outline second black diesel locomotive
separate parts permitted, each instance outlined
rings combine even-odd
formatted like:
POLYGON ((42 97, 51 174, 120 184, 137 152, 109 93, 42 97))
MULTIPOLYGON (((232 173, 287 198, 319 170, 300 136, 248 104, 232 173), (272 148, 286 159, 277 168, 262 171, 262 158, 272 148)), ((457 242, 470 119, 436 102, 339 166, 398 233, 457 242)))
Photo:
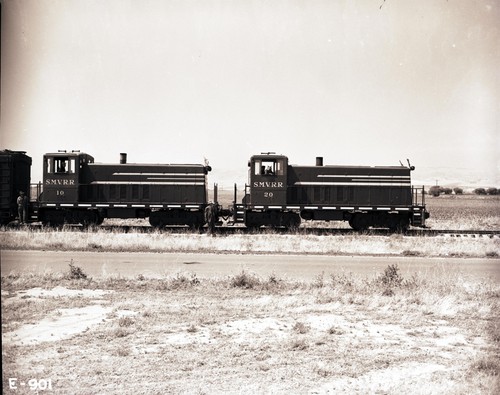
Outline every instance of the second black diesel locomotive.
POLYGON ((414 168, 410 166, 384 167, 352 166, 324 166, 322 157, 316 158, 316 166, 301 166, 289 164, 286 156, 268 153, 252 156, 249 162, 249 179, 242 204, 235 206, 235 222, 244 222, 247 227, 273 226, 297 227, 302 220, 348 221, 353 229, 362 230, 371 227, 379 227, 404 230, 410 225, 423 227, 428 216, 425 205, 423 188, 411 187, 411 172, 414 168))
MULTIPOLYGON (((170 225, 186 225, 196 228, 206 225, 211 229, 224 218, 231 224, 240 223, 253 229, 263 226, 297 228, 302 220, 323 221, 348 221, 352 228, 359 230, 375 227, 403 230, 411 226, 425 227, 425 220, 429 215, 425 208, 424 189, 411 187, 411 166, 379 167, 357 166, 324 166, 322 158, 317 158, 316 166, 301 166, 289 164, 286 156, 269 153, 252 156, 249 161, 249 174, 243 199, 238 203, 236 187, 233 204, 225 208, 218 204, 216 191, 213 202, 209 201, 207 189, 210 166, 199 164, 141 164, 127 163, 125 154, 121 155, 120 163, 110 164, 95 163, 92 156, 78 151, 44 154, 42 194, 31 195, 33 220, 38 220, 45 224, 101 224, 105 218, 148 218, 151 225, 159 228, 170 225)), ((16 188, 12 184, 2 204, 2 218, 13 220, 16 188)), ((9 160, 0 160, 6 168, 24 166, 32 159, 25 155, 12 155, 12 151, 1 151, 0 156, 7 155, 9 160)), ((24 184, 29 185, 29 171, 22 171, 27 174, 24 184)), ((4 178, 13 182, 15 176, 4 178)), ((2 190, 8 189, 2 180, 2 190)))

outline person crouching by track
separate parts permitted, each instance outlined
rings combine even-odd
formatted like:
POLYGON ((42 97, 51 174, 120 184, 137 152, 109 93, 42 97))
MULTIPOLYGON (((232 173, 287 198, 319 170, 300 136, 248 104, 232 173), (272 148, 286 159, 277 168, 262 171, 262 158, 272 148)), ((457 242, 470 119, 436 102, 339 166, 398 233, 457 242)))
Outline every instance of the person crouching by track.
POLYGON ((20 191, 17 200, 19 219, 19 223, 21 224, 25 224, 26 222, 27 214, 28 202, 28 198, 24 193, 23 191, 20 191))

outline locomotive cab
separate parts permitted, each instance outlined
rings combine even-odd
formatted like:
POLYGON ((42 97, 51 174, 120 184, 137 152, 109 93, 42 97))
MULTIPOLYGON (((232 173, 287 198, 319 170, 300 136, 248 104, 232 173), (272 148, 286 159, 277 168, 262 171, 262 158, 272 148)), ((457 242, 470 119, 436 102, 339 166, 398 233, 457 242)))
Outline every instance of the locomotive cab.
POLYGON ((84 164, 94 162, 93 156, 78 152, 74 152, 68 153, 62 150, 61 152, 48 154, 44 155, 43 181, 44 189, 43 188, 42 202, 50 202, 70 204, 78 202, 81 170, 84 164))
POLYGON ((255 206, 286 205, 287 176, 288 158, 281 155, 265 154, 251 156, 249 164, 250 201, 248 203, 255 206))

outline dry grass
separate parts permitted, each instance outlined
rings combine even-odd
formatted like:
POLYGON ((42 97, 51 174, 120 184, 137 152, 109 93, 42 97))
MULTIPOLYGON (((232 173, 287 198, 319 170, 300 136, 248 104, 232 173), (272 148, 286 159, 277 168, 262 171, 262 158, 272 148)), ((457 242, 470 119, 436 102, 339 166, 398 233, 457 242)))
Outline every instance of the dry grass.
POLYGON ((282 234, 270 231, 256 234, 240 234, 211 236, 205 234, 157 232, 147 233, 132 233, 112 232, 104 230, 90 231, 47 231, 32 230, 28 231, 13 231, 0 233, 0 244, 6 249, 13 249, 87 251, 146 252, 176 252, 243 253, 313 254, 332 255, 390 255, 440 257, 454 256, 469 257, 498 257, 500 250, 500 239, 485 237, 409 237, 399 234, 388 236, 360 235, 324 236, 298 233, 292 234, 282 234))
MULTIPOLYGON (((264 279, 246 271, 229 278, 199 279, 189 273, 158 279, 129 280, 104 278, 72 280, 66 275, 2 277, 3 373, 3 393, 9 393, 7 378, 15 377, 22 381, 35 377, 51 379, 55 394, 244 393, 381 393, 390 394, 411 393, 498 394, 500 357, 500 287, 493 283, 471 283, 452 273, 430 280, 417 277, 403 278, 395 265, 373 278, 361 278, 350 275, 319 277, 311 283, 285 281, 274 276, 264 279), (76 314, 91 306, 100 306, 103 318, 80 332, 56 341, 34 341, 23 344, 16 343, 14 335, 50 316, 53 326, 68 318, 68 308, 76 314), (52 295, 50 290, 56 285, 70 289, 88 290, 85 294, 52 295), (36 286, 46 289, 45 297, 40 293, 21 293, 36 286)), ((29 392, 28 388, 16 390, 20 394, 29 392)))
MULTIPOLYGON (((466 237, 459 238, 445 237, 405 237, 399 234, 388 236, 357 235, 349 236, 316 236, 303 231, 286 234, 282 234, 269 230, 253 234, 234 234, 229 236, 219 235, 215 237, 190 232, 182 233, 161 232, 127 233, 98 228, 87 231, 76 231, 69 228, 61 230, 44 229, 0 232, 0 245, 6 249, 105 251, 172 252, 208 252, 281 253, 285 254, 292 253, 344 255, 375 255, 487 257, 496 258, 500 255, 500 242, 498 238, 482 237, 478 238, 466 237)), ((440 229, 483 229, 496 230, 500 229, 500 196, 486 196, 465 195, 453 196, 428 197, 427 202, 431 217, 428 223, 432 227, 440 229)), ((303 228, 318 226, 316 222, 305 222, 303 228)), ((322 221, 321 226, 337 226, 342 223, 337 222, 329 224, 322 221)))
POLYGON ((427 209, 432 214, 428 221, 427 225, 433 228, 440 229, 450 229, 454 230, 461 229, 467 230, 471 229, 476 230, 500 230, 500 196, 454 195, 443 195, 438 197, 426 196, 427 209))

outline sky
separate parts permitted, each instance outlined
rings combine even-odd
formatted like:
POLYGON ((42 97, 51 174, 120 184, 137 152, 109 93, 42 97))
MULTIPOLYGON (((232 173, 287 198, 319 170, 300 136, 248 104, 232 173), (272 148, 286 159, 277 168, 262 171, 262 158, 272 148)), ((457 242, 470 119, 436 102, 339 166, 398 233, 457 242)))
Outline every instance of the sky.
POLYGON ((500 0, 398 0, 318 1, 186 0, 2 0, 0 149, 24 150, 33 158, 32 181, 41 180, 42 154, 62 149, 87 151, 98 162, 119 162, 119 152, 127 152, 129 162, 166 163, 202 163, 206 157, 213 168, 210 182, 243 183, 247 175, 247 161, 251 155, 269 151, 288 156, 291 164, 314 165, 316 156, 323 156, 325 164, 364 165, 397 165, 408 157, 416 168, 414 177, 429 182, 452 175, 458 179, 480 175, 488 183, 500 183, 500 0))

